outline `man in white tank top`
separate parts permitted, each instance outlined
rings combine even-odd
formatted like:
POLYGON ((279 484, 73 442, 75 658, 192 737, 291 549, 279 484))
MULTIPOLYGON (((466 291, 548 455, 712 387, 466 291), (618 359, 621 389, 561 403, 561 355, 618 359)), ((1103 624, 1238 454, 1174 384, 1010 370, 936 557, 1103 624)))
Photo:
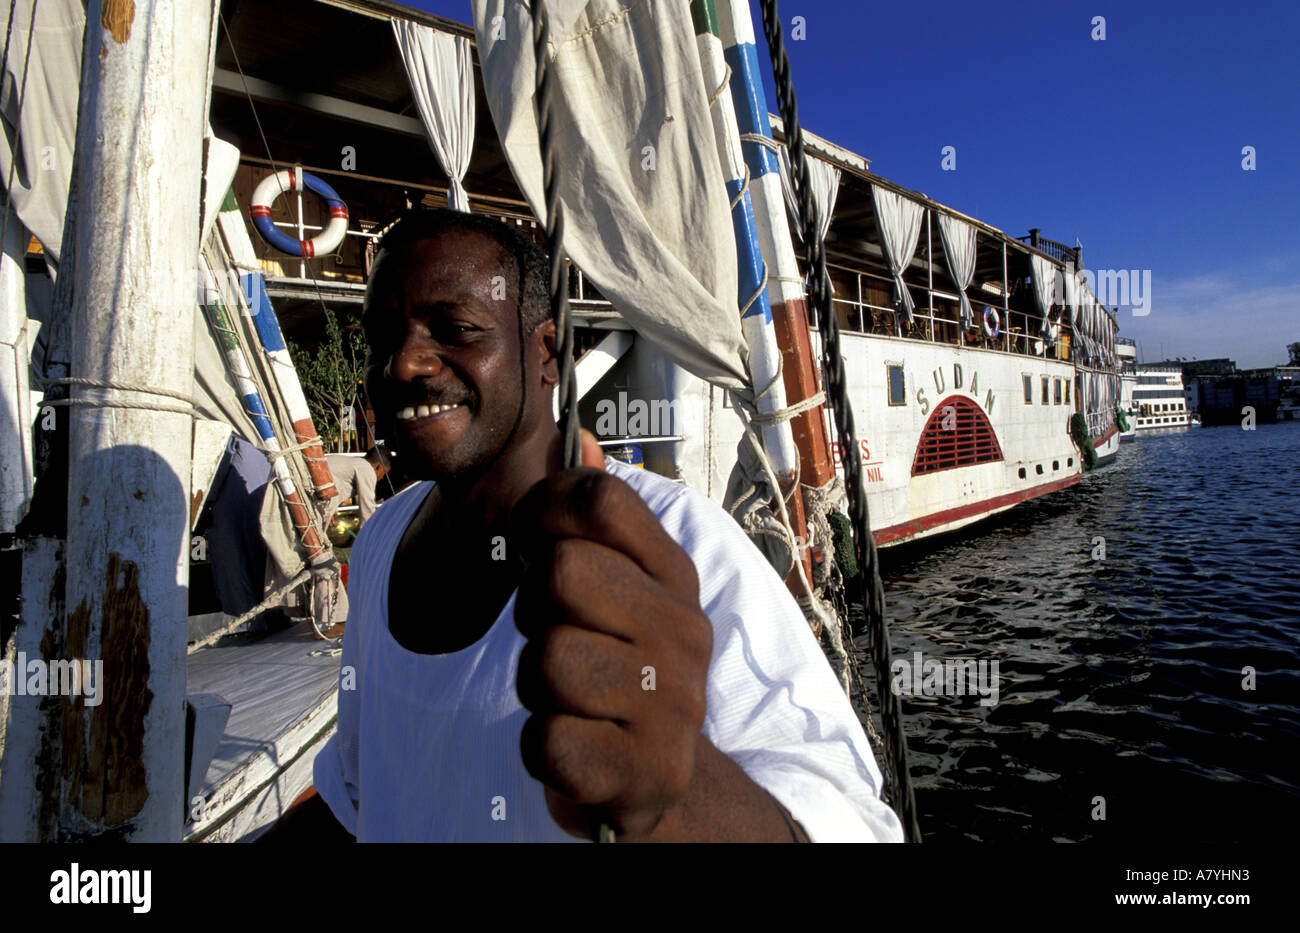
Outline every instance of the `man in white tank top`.
POLYGON ((316 798, 290 812, 277 835, 339 827, 360 841, 578 841, 607 826, 619 841, 902 841, 900 822, 879 800, 880 776, 862 728, 790 593, 732 519, 707 498, 662 477, 603 458, 592 436, 584 434, 583 469, 561 470, 560 437, 551 410, 558 369, 548 305, 546 256, 514 228, 481 216, 425 211, 409 214, 386 235, 369 283, 363 322, 368 339, 367 386, 382 434, 415 484, 381 506, 359 535, 350 560, 350 615, 343 646, 337 731, 315 761, 316 798))

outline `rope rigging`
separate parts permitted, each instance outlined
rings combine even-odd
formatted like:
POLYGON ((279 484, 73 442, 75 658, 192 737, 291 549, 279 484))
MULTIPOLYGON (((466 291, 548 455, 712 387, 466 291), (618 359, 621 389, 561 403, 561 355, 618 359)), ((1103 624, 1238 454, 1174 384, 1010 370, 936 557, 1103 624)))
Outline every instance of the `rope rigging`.
MULTIPOLYGON (((839 325, 831 303, 832 293, 824 245, 818 234, 818 210, 811 193, 811 181, 776 0, 760 0, 764 32, 769 48, 777 97, 784 127, 807 256, 813 305, 823 348, 823 367, 838 439, 846 450, 855 451, 858 447, 840 346, 839 325)), ((858 458, 851 456, 842 458, 849 515, 855 530, 855 550, 865 578, 863 606, 869 633, 883 724, 890 799, 901 819, 908 841, 920 842, 920 832, 908 767, 908 755, 899 699, 890 688, 892 659, 884 608, 883 589, 858 458)))

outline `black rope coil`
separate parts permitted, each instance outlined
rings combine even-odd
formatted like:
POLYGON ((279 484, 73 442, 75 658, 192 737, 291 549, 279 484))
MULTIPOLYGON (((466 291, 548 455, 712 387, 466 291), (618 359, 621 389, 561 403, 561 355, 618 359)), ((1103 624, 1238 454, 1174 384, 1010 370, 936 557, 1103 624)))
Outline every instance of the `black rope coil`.
MULTIPOLYGON (((805 153, 788 58, 784 45, 776 0, 760 0, 765 37, 768 43, 780 113, 783 121, 794 189, 799 208, 810 278, 810 292, 823 347, 823 362, 828 397, 842 449, 856 452, 858 447, 841 352, 839 326, 831 303, 832 291, 824 246, 818 234, 817 208, 812 198, 810 175, 805 153)), ((908 767, 908 754, 899 699, 890 688, 892 656, 884 610, 884 596, 875 543, 870 532, 868 506, 861 479, 861 466, 857 456, 842 457, 849 514, 853 525, 858 563, 865 575, 863 605, 870 638, 884 732, 889 797, 900 818, 908 841, 920 842, 920 832, 908 767)))

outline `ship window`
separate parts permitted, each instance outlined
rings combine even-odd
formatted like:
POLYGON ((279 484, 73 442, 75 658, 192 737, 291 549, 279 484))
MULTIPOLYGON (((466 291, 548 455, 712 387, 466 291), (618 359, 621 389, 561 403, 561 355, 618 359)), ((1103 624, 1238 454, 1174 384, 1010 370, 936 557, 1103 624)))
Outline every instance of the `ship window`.
POLYGON ((1049 402, 1049 379, 1046 375, 1041 378, 1041 404, 1046 406, 1049 402))
POLYGON ((1026 470, 1024 467, 1020 467, 1018 471, 1018 475, 1020 479, 1026 479, 1026 470))
POLYGON ((971 400, 958 396, 951 396, 937 404, 926 425, 917 446, 912 469, 913 476, 982 463, 1002 460, 1003 456, 991 425, 981 408, 971 400))
POLYGON ((1054 404, 1058 405, 1062 404, 1062 379, 1054 379, 1054 404))
POLYGON ((1064 395, 1064 399, 1066 405, 1070 404, 1070 392, 1071 384, 1069 379, 1065 380, 1064 395))
POLYGON ((1036 466, 1036 473, 1040 475, 1044 473, 1044 469, 1041 463, 1036 466))
POLYGON ((1054 459, 1052 467, 1054 471, 1059 470, 1059 461, 1054 459))
POLYGON ((897 406, 905 404, 905 385, 903 367, 899 365, 887 365, 888 387, 888 405, 897 406))
POLYGON ((1032 382, 1032 377, 1028 375, 1023 375, 1024 401, 1025 404, 1032 404, 1033 393, 1032 382))
POLYGON ((1071 457, 1067 459, 1067 467, 1072 467, 1073 465, 1073 458, 1071 457))

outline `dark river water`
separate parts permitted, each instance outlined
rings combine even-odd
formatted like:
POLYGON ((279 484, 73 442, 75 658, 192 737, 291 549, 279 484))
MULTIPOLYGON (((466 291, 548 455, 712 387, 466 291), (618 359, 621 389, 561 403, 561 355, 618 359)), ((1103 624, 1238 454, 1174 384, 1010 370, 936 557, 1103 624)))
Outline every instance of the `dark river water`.
POLYGON ((1263 842, 1294 831, 1300 815, 1300 422, 1245 430, 1227 427, 1194 429, 1123 444, 1116 463, 1086 476, 1077 487, 1028 503, 957 534, 882 552, 882 566, 895 660, 969 658, 998 662, 999 702, 985 707, 978 696, 903 696, 914 785, 924 840, 1263 842), (1094 559, 1098 538, 1104 538, 1105 560, 1094 559))

